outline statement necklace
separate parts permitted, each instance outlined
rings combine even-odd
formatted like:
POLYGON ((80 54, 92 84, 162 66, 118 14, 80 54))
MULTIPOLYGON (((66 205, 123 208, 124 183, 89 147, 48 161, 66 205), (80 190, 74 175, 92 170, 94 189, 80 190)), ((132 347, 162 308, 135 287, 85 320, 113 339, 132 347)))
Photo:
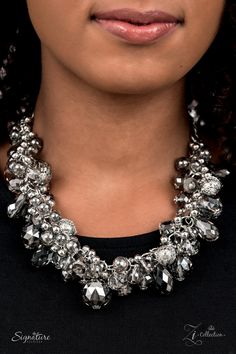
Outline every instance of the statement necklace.
POLYGON ((218 240, 219 232, 213 221, 222 213, 222 204, 218 196, 222 186, 222 179, 230 173, 227 169, 216 169, 210 161, 211 154, 199 138, 197 132, 197 123, 199 119, 196 109, 197 102, 193 101, 189 108, 189 115, 192 131, 189 146, 188 156, 179 158, 175 162, 177 173, 173 183, 176 190, 175 202, 177 210, 176 218, 159 224, 160 237, 158 246, 141 255, 137 254, 132 257, 117 256, 109 265, 97 255, 95 251, 87 245, 81 247, 78 234, 73 222, 62 217, 54 207, 55 203, 53 196, 49 191, 50 183, 52 176, 50 165, 37 157, 43 146, 42 140, 32 131, 34 117, 34 113, 30 116, 23 115, 18 122, 10 122, 8 126, 10 139, 12 145, 8 152, 8 159, 4 173, 9 190, 16 194, 14 203, 9 205, 7 209, 8 217, 13 218, 23 217, 25 221, 21 234, 25 247, 34 250, 32 257, 32 264, 37 267, 51 264, 62 271, 62 278, 66 281, 70 279, 76 280, 81 284, 82 297, 85 304, 95 309, 99 309, 108 304, 114 292, 121 296, 128 295, 134 285, 145 291, 149 286, 154 285, 158 294, 168 294, 172 292, 174 281, 183 281, 192 268, 191 257, 197 254, 202 240, 211 241, 218 240))

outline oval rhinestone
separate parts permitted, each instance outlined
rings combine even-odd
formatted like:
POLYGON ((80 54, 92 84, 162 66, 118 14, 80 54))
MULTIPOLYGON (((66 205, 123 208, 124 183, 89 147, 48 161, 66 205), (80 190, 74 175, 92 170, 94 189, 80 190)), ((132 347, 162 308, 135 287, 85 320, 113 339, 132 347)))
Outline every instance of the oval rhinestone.
POLYGON ((163 294, 167 294, 170 293, 173 289, 173 278, 172 276, 167 269, 160 267, 162 266, 157 266, 154 273, 155 284, 156 288, 163 294))
POLYGON ((87 283, 83 288, 82 292, 82 296, 85 304, 92 307, 94 309, 99 309, 103 306, 107 305, 109 303, 112 294, 111 291, 107 285, 102 283, 98 281, 94 281, 87 283))
POLYGON ((180 256, 179 258, 178 256, 175 272, 176 276, 175 277, 178 281, 182 281, 185 279, 186 273, 190 271, 192 267, 192 262, 189 257, 184 256, 180 256))
POLYGON ((75 234, 76 233, 76 229, 74 223, 70 220, 64 218, 59 221, 59 226, 61 231, 64 235, 71 236, 75 234))
POLYGON ((217 227, 211 222, 209 221, 197 220, 196 222, 196 226, 199 228, 200 232, 199 234, 201 238, 206 240, 209 241, 214 241, 218 239, 219 237, 219 231, 217 227))
POLYGON ((170 245, 165 245, 167 246, 162 246, 157 249, 154 254, 157 261, 161 264, 165 266, 168 264, 169 264, 173 263, 176 257, 176 252, 174 247, 170 245))

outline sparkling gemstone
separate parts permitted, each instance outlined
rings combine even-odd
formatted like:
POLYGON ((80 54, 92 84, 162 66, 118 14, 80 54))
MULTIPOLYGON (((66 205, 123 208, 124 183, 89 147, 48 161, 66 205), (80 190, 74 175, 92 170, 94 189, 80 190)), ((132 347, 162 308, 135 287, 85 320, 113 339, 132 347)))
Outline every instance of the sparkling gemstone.
POLYGON ((35 252, 34 253, 31 260, 32 263, 35 267, 39 267, 47 265, 49 262, 49 258, 48 258, 50 251, 50 250, 44 247, 42 247, 35 252))
POLYGON ((201 182, 201 190, 203 194, 210 196, 215 196, 220 190, 222 186, 221 182, 220 181, 217 177, 210 175, 208 175, 204 177, 204 178, 201 182))
POLYGON ((127 278, 129 283, 133 284, 137 284, 142 280, 143 276, 142 272, 141 272, 139 267, 138 265, 134 265, 134 266, 129 272, 127 278))
POLYGON ((140 284, 139 285, 140 289, 142 290, 146 290, 148 287, 153 281, 153 277, 149 274, 148 274, 144 276, 140 284))
POLYGON ((23 228, 23 230, 22 237, 26 248, 32 249, 30 248, 35 248, 39 243, 40 234, 38 229, 33 225, 28 225, 23 228))
POLYGON ((35 184, 40 184, 42 185, 47 184, 50 182, 51 178, 51 171, 50 167, 47 163, 43 162, 39 162, 36 167, 28 167, 27 172, 27 179, 34 183, 35 184))
POLYGON ((116 290, 117 290, 123 287, 127 284, 127 280, 125 274, 119 274, 114 272, 109 278, 108 280, 108 284, 111 289, 116 290))
POLYGON ((179 195, 174 198, 175 203, 180 204, 185 204, 189 202, 189 198, 184 194, 183 193, 179 195))
POLYGON ((82 294, 83 299, 86 305, 90 306, 94 309, 99 309, 103 306, 107 305, 109 303, 112 294, 111 291, 107 285, 102 283, 98 281, 93 281, 88 283, 83 287, 82 294))
POLYGON ((175 278, 179 281, 183 281, 185 278, 186 273, 192 268, 192 264, 191 259, 185 256, 179 256, 177 260, 177 265, 175 270, 176 274, 175 278))
POLYGON ((175 231, 175 227, 172 221, 166 221, 168 222, 164 222, 160 224, 159 230, 161 234, 161 235, 165 236, 169 236, 170 235, 175 231))
POLYGON ((200 201, 199 204, 199 208, 200 214, 203 218, 207 218, 208 219, 212 217, 215 218, 219 217, 222 211, 222 204, 220 200, 218 199, 213 198, 209 197, 206 197, 200 201))
POLYGON ((181 186, 182 188, 183 182, 183 178, 178 176, 178 177, 175 178, 174 185, 176 189, 180 189, 181 186))
POLYGON ((165 266, 168 264, 169 264, 173 263, 176 257, 176 252, 174 247, 170 245, 165 245, 167 246, 162 246, 157 249, 157 251, 155 251, 155 256, 158 262, 161 264, 165 266))
POLYGON ((167 269, 163 268, 162 267, 158 265, 155 270, 154 273, 155 285, 160 292, 164 294, 166 294, 170 293, 173 289, 173 278, 172 276, 167 269))
POLYGON ((218 239, 219 237, 219 230, 212 222, 208 221, 199 220, 199 218, 196 222, 196 226, 199 228, 200 232, 200 234, 199 232, 200 237, 208 241, 214 241, 218 239))
POLYGON ((131 294, 132 289, 130 285, 128 283, 122 287, 118 289, 118 295, 120 296, 124 296, 129 294, 130 292, 131 294))
POLYGON ((9 205, 7 209, 8 216, 11 218, 17 217, 21 215, 22 215, 22 210, 25 204, 26 200, 26 196, 24 194, 20 194, 17 198, 14 203, 9 205))
POLYGON ((197 188, 198 184, 196 180, 194 178, 190 177, 189 178, 185 178, 183 183, 183 187, 185 192, 190 193, 194 192, 197 188))
POLYGON ((187 239, 183 243, 178 246, 179 251, 182 252, 186 253, 189 256, 196 255, 199 251, 200 244, 198 240, 195 240, 191 241, 187 239))
POLYGON ((22 185, 22 180, 17 178, 13 178, 15 179, 11 179, 9 182, 9 190, 13 192, 18 192, 20 191, 21 183, 22 185))
POLYGON ((71 236, 75 234, 76 233, 76 229, 74 224, 71 220, 65 219, 61 219, 59 222, 59 226, 62 233, 65 235, 71 236))
POLYGON ((76 260, 77 261, 73 263, 73 271, 77 276, 81 277, 85 272, 86 265, 85 264, 83 261, 82 256, 81 258, 76 260))
POLYGON ((122 256, 118 256, 120 257, 116 257, 113 262, 113 266, 114 268, 117 272, 121 272, 127 270, 127 269, 129 266, 129 262, 127 258, 122 256))

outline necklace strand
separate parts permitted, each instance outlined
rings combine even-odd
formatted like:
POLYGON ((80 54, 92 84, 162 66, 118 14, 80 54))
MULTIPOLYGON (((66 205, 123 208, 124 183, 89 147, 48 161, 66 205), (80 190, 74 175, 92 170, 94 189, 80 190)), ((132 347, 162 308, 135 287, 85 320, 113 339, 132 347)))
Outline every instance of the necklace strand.
POLYGON ((193 268, 191 257, 197 254, 202 240, 211 241, 218 240, 219 232, 214 222, 222 212, 222 204, 218 196, 222 186, 222 179, 230 173, 227 169, 216 169, 210 161, 211 155, 209 151, 198 137, 197 124, 199 117, 196 110, 197 102, 193 101, 189 108, 189 116, 191 123, 192 133, 189 143, 189 155, 176 160, 175 165, 177 172, 174 183, 177 194, 174 199, 177 209, 177 213, 175 218, 159 224, 160 239, 156 241, 158 246, 141 255, 137 254, 133 257, 118 256, 113 260, 112 264, 108 264, 97 255, 95 250, 91 249, 88 245, 80 246, 79 235, 74 224, 71 220, 63 218, 55 208, 55 201, 49 190, 52 177, 50 165, 38 158, 38 153, 42 150, 43 142, 32 130, 34 117, 34 113, 30 116, 24 116, 17 122, 10 122, 8 126, 10 140, 12 145, 8 152, 8 159, 4 174, 9 190, 16 195, 14 203, 8 206, 7 213, 10 218, 24 218, 25 222, 21 236, 27 249, 34 250, 31 261, 34 266, 39 267, 51 264, 57 269, 61 269, 63 280, 77 280, 82 286, 82 296, 84 303, 94 309, 99 309, 110 302, 113 293, 123 296, 131 293, 132 287, 137 286, 144 291, 154 284, 158 294, 170 294, 173 290, 174 280, 183 281, 193 268))

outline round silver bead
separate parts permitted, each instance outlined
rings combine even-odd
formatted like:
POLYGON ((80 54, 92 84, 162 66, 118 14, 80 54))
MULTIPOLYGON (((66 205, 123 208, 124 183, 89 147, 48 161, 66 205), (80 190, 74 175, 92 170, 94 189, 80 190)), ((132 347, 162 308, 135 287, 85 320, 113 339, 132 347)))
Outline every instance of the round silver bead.
POLYGON ((122 256, 118 256, 120 257, 116 257, 113 262, 113 266, 114 268, 117 272, 121 272, 127 270, 129 266, 129 262, 127 258, 122 256))

